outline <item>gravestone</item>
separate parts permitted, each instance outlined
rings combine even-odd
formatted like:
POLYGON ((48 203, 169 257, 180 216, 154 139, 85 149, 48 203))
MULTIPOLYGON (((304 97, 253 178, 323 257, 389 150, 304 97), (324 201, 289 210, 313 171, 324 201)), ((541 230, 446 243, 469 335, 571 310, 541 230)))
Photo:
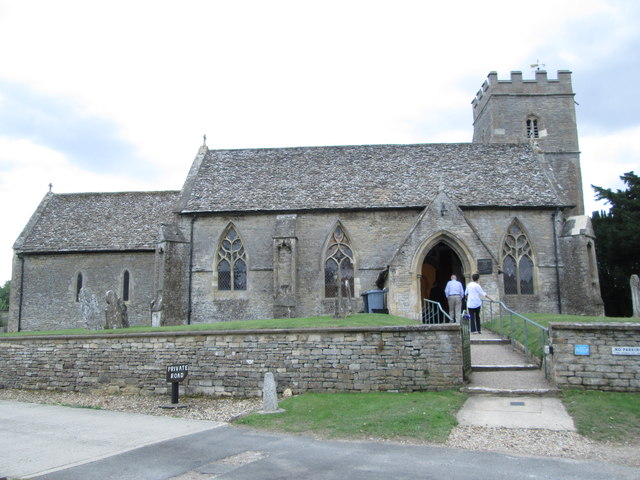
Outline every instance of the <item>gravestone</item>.
POLYGON ((631 293, 632 301, 632 317, 640 317, 640 280, 637 274, 632 274, 630 280, 631 293))
POLYGON ((105 309, 105 329, 109 329, 128 328, 129 326, 127 310, 126 304, 120 299, 118 297, 113 291, 109 290, 106 294, 106 300, 107 306, 105 309))
POLYGON ((101 309, 98 303, 97 297, 88 288, 83 287, 80 292, 78 298, 78 302, 84 327, 89 330, 95 330, 100 329, 102 324, 101 309))
POLYGON ((162 290, 156 293, 156 298, 150 303, 151 317, 151 321, 152 327, 157 327, 162 326, 163 301, 162 290))

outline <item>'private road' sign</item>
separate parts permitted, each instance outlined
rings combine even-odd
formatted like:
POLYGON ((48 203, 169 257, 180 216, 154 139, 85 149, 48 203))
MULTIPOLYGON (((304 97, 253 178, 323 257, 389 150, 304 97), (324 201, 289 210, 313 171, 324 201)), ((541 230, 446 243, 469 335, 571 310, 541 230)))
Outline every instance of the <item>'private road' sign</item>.
POLYGON ((181 382, 187 377, 189 364, 180 364, 178 365, 171 365, 167 366, 166 375, 166 381, 174 383, 181 382))
POLYGON ((640 347, 633 347, 615 346, 613 347, 612 348, 612 354, 615 355, 640 355, 640 347))

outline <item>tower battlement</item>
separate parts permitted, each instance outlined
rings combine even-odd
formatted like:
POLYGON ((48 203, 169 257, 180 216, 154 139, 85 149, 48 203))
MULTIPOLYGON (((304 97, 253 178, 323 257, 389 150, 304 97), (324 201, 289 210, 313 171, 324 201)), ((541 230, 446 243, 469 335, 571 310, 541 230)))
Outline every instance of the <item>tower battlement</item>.
POLYGON ((492 95, 552 95, 556 94, 567 95, 573 95, 571 76, 572 71, 566 70, 557 70, 557 79, 548 78, 546 71, 541 70, 535 72, 535 79, 523 79, 523 75, 521 71, 512 71, 511 76, 509 80, 499 80, 497 72, 493 71, 489 73, 481 88, 472 101, 474 120, 476 119, 492 95))

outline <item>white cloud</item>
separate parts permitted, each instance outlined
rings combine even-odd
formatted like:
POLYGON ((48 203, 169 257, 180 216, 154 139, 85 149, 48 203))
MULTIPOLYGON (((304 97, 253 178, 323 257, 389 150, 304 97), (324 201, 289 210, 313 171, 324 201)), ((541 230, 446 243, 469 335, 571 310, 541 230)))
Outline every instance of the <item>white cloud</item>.
MULTIPOLYGON (((0 44, 12 47, 0 49, 0 78, 35 90, 40 96, 64 99, 65 111, 78 110, 70 119, 104 119, 81 131, 94 142, 87 147, 115 153, 91 159, 106 164, 100 175, 76 167, 69 150, 44 148, 28 132, 0 139, 0 200, 16 206, 10 213, 12 227, 0 240, 0 282, 8 268, 2 266, 13 242, 51 183, 57 192, 145 189, 179 189, 205 132, 211 148, 229 148, 380 143, 461 142, 472 140, 471 100, 490 70, 497 70, 501 79, 507 79, 510 70, 521 70, 529 78, 531 62, 544 61, 553 79, 556 69, 587 70, 604 63, 637 36, 637 15, 626 3, 610 0, 538 0, 535 5, 508 0, 477 2, 455 0, 437 3, 420 1, 244 1, 194 0, 178 3, 166 1, 0 0, 0 44), (132 152, 143 167, 127 170, 126 161, 108 161, 120 152, 132 152)), ((607 154, 613 183, 625 170, 614 162, 624 162, 624 147, 604 147, 607 137, 581 137, 584 182, 598 184, 602 177, 591 163, 607 154)), ((625 136, 638 133, 627 129, 618 140, 631 146, 625 136)), ((587 81, 598 83, 598 76, 585 76, 587 81)), ((587 205, 592 190, 584 188, 587 205)))
POLYGON ((3 227, 0 231, 0 279, 11 279, 12 246, 38 205, 49 189, 48 184, 53 183, 53 192, 60 193, 77 192, 80 184, 83 191, 143 190, 155 188, 139 180, 120 175, 106 175, 87 172, 72 165, 64 154, 32 143, 26 140, 16 140, 0 136, 0 205, 4 206, 3 227))
POLYGON ((619 176, 630 171, 640 174, 640 130, 640 126, 632 128, 612 134, 598 136, 596 135, 580 137, 580 144, 583 152, 581 156, 581 163, 583 179, 583 189, 585 200, 585 212, 589 214, 594 211, 603 210, 608 210, 609 206, 604 201, 594 201, 594 192, 590 185, 608 188, 625 190, 626 186, 619 176))

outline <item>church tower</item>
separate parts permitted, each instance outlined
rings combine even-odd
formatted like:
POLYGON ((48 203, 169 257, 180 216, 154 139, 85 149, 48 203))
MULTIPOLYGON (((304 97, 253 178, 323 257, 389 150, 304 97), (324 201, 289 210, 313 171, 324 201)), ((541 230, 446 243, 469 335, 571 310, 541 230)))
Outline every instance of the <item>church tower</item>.
POLYGON ((584 213, 583 197, 574 96, 571 79, 571 71, 559 70, 557 79, 548 79, 546 71, 536 71, 534 80, 523 80, 521 72, 511 72, 511 80, 498 80, 497 72, 491 72, 472 102, 474 123, 473 143, 530 143, 545 154, 545 158, 553 170, 560 187, 560 193, 565 195, 568 205, 572 206, 570 214, 579 215, 584 213))

